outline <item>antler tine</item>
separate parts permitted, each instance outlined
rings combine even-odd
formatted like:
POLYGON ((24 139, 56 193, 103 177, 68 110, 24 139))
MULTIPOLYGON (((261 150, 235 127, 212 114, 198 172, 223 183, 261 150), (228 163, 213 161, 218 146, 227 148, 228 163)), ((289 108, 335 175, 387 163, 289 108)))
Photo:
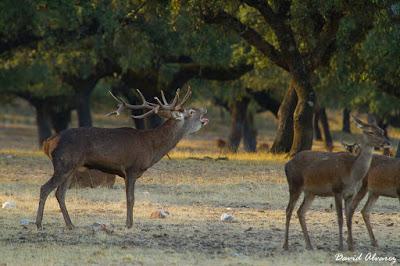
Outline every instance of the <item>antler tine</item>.
POLYGON ((109 92, 110 94, 117 102, 122 103, 123 103, 123 100, 114 95, 110 90, 109 92))
POLYGON ((179 87, 176 91, 176 94, 171 104, 171 105, 175 107, 179 99, 180 89, 179 87))
POLYGON ((161 90, 161 96, 163 101, 165 105, 168 105, 168 103, 165 97, 163 90, 161 90))
POLYGON ((178 89, 176 92, 176 94, 172 102, 171 103, 167 103, 169 102, 167 101, 164 93, 161 89, 161 96, 164 103, 162 103, 160 99, 158 97, 154 97, 154 98, 163 109, 168 110, 174 110, 176 108, 176 104, 179 98, 179 94, 180 90, 178 89))
POLYGON ((178 105, 180 109, 181 108, 185 102, 189 99, 192 93, 191 88, 189 85, 186 93, 182 100, 177 106, 178 108, 178 105))
POLYGON ((125 108, 126 104, 123 100, 114 95, 111 91, 109 91, 110 95, 119 103, 118 106, 117 110, 107 113, 105 116, 110 116, 116 114, 114 115, 119 116, 125 108))

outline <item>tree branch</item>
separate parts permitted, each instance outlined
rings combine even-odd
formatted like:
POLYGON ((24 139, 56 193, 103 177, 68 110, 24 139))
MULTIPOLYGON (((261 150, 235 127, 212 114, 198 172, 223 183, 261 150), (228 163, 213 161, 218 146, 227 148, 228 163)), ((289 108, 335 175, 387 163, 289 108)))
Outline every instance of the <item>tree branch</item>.
POLYGON ((326 64, 336 50, 336 38, 339 27, 340 21, 343 17, 343 13, 335 12, 337 11, 332 11, 328 19, 322 29, 318 37, 315 48, 306 56, 306 61, 310 70, 313 70, 322 64, 326 64))
POLYGON ((400 88, 382 80, 380 81, 376 81, 376 86, 377 84, 378 89, 392 96, 396 97, 400 99, 400 88))
POLYGON ((193 78, 198 78, 210 80, 215 80, 224 81, 233 80, 238 78, 245 74, 253 69, 253 65, 242 64, 240 65, 225 68, 221 67, 211 66, 191 63, 189 64, 182 64, 180 70, 174 75, 172 80, 167 87, 167 91, 172 91, 183 86, 188 81, 193 78))
POLYGON ((256 9, 260 12, 266 22, 271 25, 275 25, 280 18, 277 15, 273 10, 266 0, 241 0, 241 2, 247 4, 247 5, 256 9))
POLYGON ((272 45, 268 42, 257 32, 252 28, 244 24, 239 20, 235 17, 223 11, 219 11, 219 12, 213 15, 210 11, 203 15, 203 19, 206 23, 213 24, 219 24, 231 29, 238 33, 242 37, 251 45, 255 47, 262 53, 266 56, 274 63, 285 70, 288 70, 289 68, 286 62, 282 59, 283 57, 279 51, 272 45))

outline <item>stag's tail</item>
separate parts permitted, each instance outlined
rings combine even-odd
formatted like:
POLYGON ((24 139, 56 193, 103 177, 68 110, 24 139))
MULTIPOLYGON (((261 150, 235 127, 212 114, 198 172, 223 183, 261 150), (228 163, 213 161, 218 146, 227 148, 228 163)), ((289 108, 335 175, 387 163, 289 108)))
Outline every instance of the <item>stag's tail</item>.
POLYGON ((57 134, 58 135, 54 135, 46 139, 43 143, 42 147, 45 154, 50 158, 52 158, 51 154, 56 147, 58 143, 59 139, 59 135, 57 134))

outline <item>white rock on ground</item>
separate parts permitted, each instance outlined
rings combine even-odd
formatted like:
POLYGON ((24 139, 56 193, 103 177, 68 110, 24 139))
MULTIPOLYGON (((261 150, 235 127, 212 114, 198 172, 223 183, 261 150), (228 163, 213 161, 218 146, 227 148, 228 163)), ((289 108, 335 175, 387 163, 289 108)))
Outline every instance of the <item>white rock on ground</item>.
POLYGON ((16 203, 13 201, 7 201, 3 203, 2 206, 3 209, 12 209, 16 208, 16 203))
POLYGON ((167 217, 171 214, 169 212, 162 209, 160 210, 158 210, 151 213, 150 218, 157 219, 157 218, 162 219, 167 217))
POLYGON ((35 224, 35 221, 28 219, 25 218, 20 220, 20 225, 24 226, 32 224, 35 224))
POLYGON ((220 218, 221 221, 224 222, 233 222, 235 219, 233 215, 227 213, 223 213, 220 218))

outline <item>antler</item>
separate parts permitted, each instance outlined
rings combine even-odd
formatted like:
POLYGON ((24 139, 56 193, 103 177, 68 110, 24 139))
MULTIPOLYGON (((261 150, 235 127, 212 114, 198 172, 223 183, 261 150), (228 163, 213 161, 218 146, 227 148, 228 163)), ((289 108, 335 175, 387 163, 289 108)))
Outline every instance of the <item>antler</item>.
POLYGON ((175 109, 177 110, 180 110, 184 104, 190 97, 192 93, 191 88, 189 85, 186 93, 181 102, 177 105, 176 105, 175 109))
POLYGON ((172 102, 170 103, 168 103, 166 99, 163 91, 161 89, 161 95, 163 102, 163 104, 158 97, 154 97, 154 98, 158 103, 161 107, 162 109, 167 110, 178 110, 174 107, 176 107, 177 102, 179 98, 180 89, 177 89, 176 94, 172 102))
POLYGON ((135 110, 144 109, 149 109, 151 110, 145 113, 146 114, 136 116, 132 116, 132 117, 137 118, 144 118, 148 116, 153 113, 157 113, 159 110, 160 106, 156 104, 152 103, 146 101, 143 95, 140 90, 137 90, 143 102, 141 105, 135 105, 129 104, 123 100, 123 99, 116 96, 110 91, 109 92, 114 99, 119 103, 118 106, 117 110, 111 112, 107 114, 106 115, 106 116, 110 116, 115 114, 117 116, 121 114, 125 109, 131 109, 135 110))
POLYGON ((141 105, 133 105, 129 104, 122 99, 116 96, 110 91, 109 92, 114 99, 118 102, 118 106, 117 110, 111 112, 105 115, 110 116, 115 114, 117 116, 121 114, 125 109, 132 109, 136 110, 143 109, 150 109, 149 111, 141 115, 136 116, 132 115, 133 118, 141 119, 146 117, 152 114, 157 114, 160 110, 165 111, 177 111, 181 110, 183 105, 189 98, 191 94, 191 88, 189 87, 182 101, 178 105, 180 89, 177 89, 176 94, 174 98, 171 103, 167 101, 163 91, 161 91, 161 96, 162 102, 158 97, 154 97, 158 104, 147 102, 144 97, 140 90, 137 91, 141 98, 143 102, 141 105))

